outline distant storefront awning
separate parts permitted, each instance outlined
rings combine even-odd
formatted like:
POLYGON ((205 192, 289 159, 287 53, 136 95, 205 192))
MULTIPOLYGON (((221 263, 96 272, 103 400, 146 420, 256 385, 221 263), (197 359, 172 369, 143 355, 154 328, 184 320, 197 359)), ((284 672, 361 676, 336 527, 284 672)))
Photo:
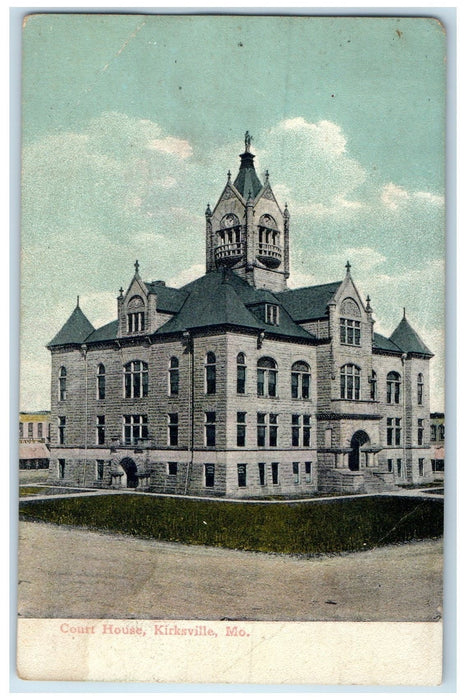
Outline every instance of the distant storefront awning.
POLYGON ((19 459, 23 460, 42 459, 49 459, 50 455, 49 451, 44 443, 38 443, 34 444, 19 444, 19 459))

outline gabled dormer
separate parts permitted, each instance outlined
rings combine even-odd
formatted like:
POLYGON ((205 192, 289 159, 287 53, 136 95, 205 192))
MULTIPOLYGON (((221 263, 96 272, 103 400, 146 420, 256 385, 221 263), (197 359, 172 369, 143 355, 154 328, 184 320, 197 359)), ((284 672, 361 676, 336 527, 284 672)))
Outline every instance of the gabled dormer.
POLYGON ((156 295, 150 292, 145 284, 142 280, 139 274, 139 264, 137 260, 135 263, 135 273, 126 293, 121 287, 118 299, 118 337, 122 337, 143 336, 152 333, 156 330, 156 295))
POLYGON ((234 183, 228 171, 227 182, 219 199, 212 211, 209 204, 206 210, 206 268, 208 272, 224 268, 230 268, 254 287, 268 289, 277 293, 286 289, 286 281, 289 275, 289 213, 287 207, 282 211, 271 189, 268 172, 265 177, 265 184, 261 183, 254 166, 254 154, 250 152, 251 138, 246 131, 245 150, 240 156, 240 168, 234 183))
POLYGON ((330 335, 341 349, 351 350, 351 348, 364 348, 369 351, 372 347, 374 321, 372 317, 372 310, 369 297, 363 302, 351 276, 351 265, 347 261, 346 268, 346 275, 328 304, 329 314, 329 325, 330 335))

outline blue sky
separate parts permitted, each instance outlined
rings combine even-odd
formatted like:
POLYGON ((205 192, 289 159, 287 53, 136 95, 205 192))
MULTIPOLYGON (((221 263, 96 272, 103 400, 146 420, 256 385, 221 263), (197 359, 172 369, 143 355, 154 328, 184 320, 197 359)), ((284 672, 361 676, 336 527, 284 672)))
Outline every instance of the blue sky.
POLYGON ((435 354, 431 364, 431 403, 433 410, 443 410, 444 332, 444 188, 445 37, 442 26, 434 20, 415 18, 193 17, 53 14, 30 16, 23 32, 23 133, 21 391, 21 410, 37 410, 49 406, 49 357, 45 345, 67 319, 79 293, 83 310, 96 326, 115 318, 117 289, 128 286, 138 257, 144 280, 163 279, 176 287, 204 273, 204 212, 207 201, 214 204, 225 183, 228 168, 236 175, 245 130, 252 134, 258 175, 268 169, 273 190, 282 205, 287 200, 291 216, 291 287, 341 280, 347 258, 361 295, 370 294, 378 331, 390 335, 406 307, 407 317, 435 354))

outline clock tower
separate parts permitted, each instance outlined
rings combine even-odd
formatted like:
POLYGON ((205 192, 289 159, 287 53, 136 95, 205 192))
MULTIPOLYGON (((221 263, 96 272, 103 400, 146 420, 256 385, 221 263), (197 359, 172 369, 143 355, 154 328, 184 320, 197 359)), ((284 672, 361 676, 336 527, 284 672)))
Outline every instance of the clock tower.
POLYGON ((238 174, 233 183, 229 171, 224 189, 213 211, 208 204, 205 214, 206 218, 206 272, 227 268, 232 270, 254 287, 267 289, 273 292, 285 291, 287 285, 286 281, 289 276, 289 214, 286 204, 283 212, 271 189, 268 172, 265 173, 264 185, 259 179, 254 168, 254 155, 251 151, 251 136, 246 131, 245 140, 245 150, 240 156, 241 161, 238 174))

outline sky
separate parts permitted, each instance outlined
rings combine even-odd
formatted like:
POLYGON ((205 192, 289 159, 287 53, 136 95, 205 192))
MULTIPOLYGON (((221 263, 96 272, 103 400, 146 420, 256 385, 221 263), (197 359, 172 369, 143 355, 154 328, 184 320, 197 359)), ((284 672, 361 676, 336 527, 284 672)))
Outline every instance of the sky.
POLYGON ((50 406, 50 355, 45 347, 71 314, 79 294, 81 307, 95 327, 115 319, 118 290, 129 286, 137 258, 143 280, 163 279, 178 287, 205 273, 205 207, 217 203, 230 169, 235 178, 248 129, 260 179, 268 168, 272 188, 281 206, 287 201, 290 214, 291 288, 342 280, 347 259, 361 296, 370 295, 378 332, 390 336, 406 309, 407 318, 436 356, 431 361, 431 410, 444 410, 444 227, 445 37, 442 25, 430 18, 356 18, 39 14, 28 17, 23 30, 21 258, 21 411, 42 410, 50 406))

